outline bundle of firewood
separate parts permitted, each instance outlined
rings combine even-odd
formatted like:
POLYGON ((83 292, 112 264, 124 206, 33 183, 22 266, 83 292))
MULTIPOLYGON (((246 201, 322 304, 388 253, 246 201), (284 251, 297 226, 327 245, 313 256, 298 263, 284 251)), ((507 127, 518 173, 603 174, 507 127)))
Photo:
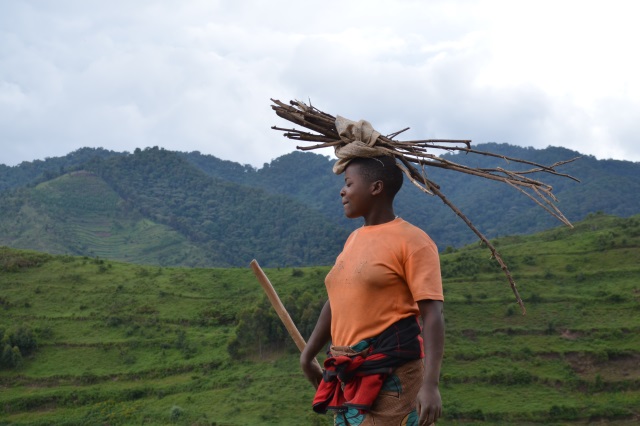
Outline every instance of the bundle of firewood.
MULTIPOLYGON (((426 168, 433 167, 451 170, 501 182, 511 186, 531 199, 553 216, 568 226, 572 226, 555 204, 557 200, 552 193, 552 187, 548 184, 531 177, 534 173, 545 173, 579 181, 574 177, 557 171, 556 168, 573 161, 577 158, 546 165, 483 151, 472 149, 470 140, 435 139, 403 141, 394 139, 408 128, 383 136, 378 136, 374 145, 387 154, 395 157, 399 166, 411 182, 424 192, 437 196, 460 217, 490 250, 506 275, 518 303, 525 314, 525 308, 509 269, 494 246, 489 241, 458 208, 449 201, 440 190, 439 185, 427 178, 426 168), (511 170, 499 167, 493 168, 474 168, 455 163, 431 152, 435 151, 458 152, 501 158, 507 163, 522 164, 527 165, 525 170, 511 170)), ((299 101, 290 101, 289 105, 277 100, 272 99, 272 107, 278 116, 312 131, 312 132, 273 126, 272 129, 283 131, 285 137, 302 142, 316 143, 309 146, 296 146, 301 150, 311 150, 330 147, 340 148, 351 142, 340 135, 336 127, 336 118, 312 106, 299 101)))

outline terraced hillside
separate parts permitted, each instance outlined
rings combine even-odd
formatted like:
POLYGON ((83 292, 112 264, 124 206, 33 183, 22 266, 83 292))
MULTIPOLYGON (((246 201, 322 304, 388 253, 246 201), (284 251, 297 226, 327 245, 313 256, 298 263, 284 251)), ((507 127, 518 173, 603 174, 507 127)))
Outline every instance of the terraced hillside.
MULTIPOLYGON (((57 424, 310 425, 331 425, 330 419, 310 413, 312 390, 302 377, 292 345, 264 346, 260 338, 272 325, 273 314, 264 309, 264 295, 249 269, 196 269, 148 267, 85 257, 56 256, 5 249, 0 250, 0 302, 4 368, 0 373, 0 424, 31 425, 57 424), (9 356, 5 343, 24 348, 24 355, 9 356), (242 358, 231 347, 234 341, 249 345, 242 358), (250 339, 241 339, 251 323, 250 339)), ((443 425, 528 424, 532 425, 637 424, 640 412, 640 216, 624 219, 594 214, 571 230, 560 228, 531 236, 507 237, 494 241, 512 268, 528 310, 522 317, 502 274, 488 258, 488 251, 476 245, 444 253, 441 258, 445 283, 447 341, 441 384, 444 407, 443 425)), ((266 271, 299 325, 308 323, 310 313, 297 308, 314 305, 324 297, 323 280, 327 267, 267 269, 266 271)))
POLYGON ((12 220, 6 220, 1 229, 0 240, 11 241, 13 247, 40 247, 57 254, 81 254, 88 253, 92 256, 137 263, 179 264, 183 262, 197 264, 205 255, 203 250, 190 243, 184 236, 167 226, 153 222, 136 211, 99 177, 90 172, 78 171, 41 183, 28 192, 27 200, 13 216, 12 220))

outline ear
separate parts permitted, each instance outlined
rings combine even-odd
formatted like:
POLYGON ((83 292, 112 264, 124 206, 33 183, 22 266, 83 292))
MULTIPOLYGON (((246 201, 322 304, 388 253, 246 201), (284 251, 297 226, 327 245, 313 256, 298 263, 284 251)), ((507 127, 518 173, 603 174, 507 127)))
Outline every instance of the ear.
POLYGON ((379 180, 377 180, 371 184, 371 195, 378 195, 382 194, 384 189, 384 185, 383 181, 379 180))

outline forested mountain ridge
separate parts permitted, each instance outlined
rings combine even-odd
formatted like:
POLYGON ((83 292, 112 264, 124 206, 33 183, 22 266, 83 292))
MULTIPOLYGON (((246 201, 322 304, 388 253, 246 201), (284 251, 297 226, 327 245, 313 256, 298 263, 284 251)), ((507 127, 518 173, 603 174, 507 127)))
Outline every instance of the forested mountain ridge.
POLYGON ((121 153, 107 150, 100 148, 81 148, 62 157, 54 157, 43 160, 35 160, 31 162, 24 162, 18 165, 10 167, 0 163, 0 192, 10 189, 33 185, 37 183, 52 179, 74 169, 81 168, 83 164, 94 158, 105 158, 124 155, 121 153))
POLYGON ((97 161, 86 166, 102 177, 125 199, 138 206, 143 215, 178 231, 211 253, 215 253, 218 266, 244 266, 255 256, 267 265, 331 264, 347 233, 332 224, 319 213, 288 197, 269 194, 265 191, 211 177, 191 165, 174 152, 158 149, 148 149, 129 156, 97 161), (130 171, 129 176, 123 171, 130 171))
MULTIPOLYGON (((332 159, 321 155, 296 151, 275 159, 259 169, 195 152, 187 153, 174 152, 154 147, 129 153, 83 148, 66 156, 9 167, 0 165, 0 245, 62 253, 105 256, 132 262, 193 266, 244 266, 254 256, 268 266, 331 264, 349 231, 361 225, 362 221, 345 219, 339 197, 343 177, 331 173, 332 159), (83 212, 83 196, 90 205, 91 194, 107 199, 118 198, 109 208, 83 212), (67 200, 68 212, 42 197, 48 190, 67 200), (87 195, 81 196, 83 181, 87 195), (84 223, 84 228, 73 228, 78 223, 84 223)), ((640 163, 584 157, 560 167, 559 171, 575 176, 581 183, 560 177, 541 177, 553 184, 559 207, 570 221, 579 221, 590 213, 601 212, 626 217, 640 212, 640 163)), ((557 226, 558 222, 527 198, 506 185, 450 171, 427 168, 428 177, 439 184, 443 192, 490 238, 502 235, 530 233, 557 226)), ((397 198, 396 213, 427 231, 442 249, 448 246, 460 247, 477 239, 461 220, 436 197, 428 197, 407 182, 397 198)), ((578 152, 556 147, 537 149, 492 143, 476 145, 476 149, 548 164, 581 156, 578 152)), ((512 167, 503 160, 476 155, 446 154, 448 160, 476 167, 512 167)))
POLYGON ((81 171, 72 172, 29 188, 5 192, 0 203, 0 244, 23 248, 31 248, 56 253, 95 255, 113 234, 131 233, 142 219, 155 229, 155 240, 139 250, 153 253, 142 259, 128 252, 126 243, 111 249, 109 258, 167 265, 210 266, 245 266, 255 257, 268 266, 331 264, 348 232, 332 224, 319 213, 290 198, 210 177, 173 152, 154 148, 108 158, 96 157, 83 165, 81 171), (86 185, 83 192, 78 183, 82 176, 92 176, 94 185, 86 185), (111 199, 110 207, 90 208, 104 199, 111 199), (64 191, 70 186, 75 186, 77 191, 64 191))
MULTIPOLYGON (((576 161, 559 167, 557 171, 576 177, 580 182, 557 176, 531 175, 553 185, 559 207, 571 222, 582 220, 590 213, 599 212, 627 217, 640 212, 640 197, 634 195, 640 193, 640 163, 614 160, 602 160, 560 147, 549 147, 545 149, 524 148, 505 144, 488 143, 476 145, 475 149, 527 160, 547 165, 578 157, 576 161)), ((360 221, 348 221, 344 217, 338 195, 343 177, 334 175, 331 171, 333 160, 320 155, 296 151, 278 158, 258 169, 236 164, 237 168, 221 167, 222 160, 197 153, 184 154, 186 158, 211 175, 262 188, 270 192, 291 196, 319 210, 334 222, 351 229, 361 225, 360 221)), ((507 185, 447 170, 427 168, 429 178, 439 184, 447 197, 465 213, 480 230, 490 237, 513 234, 528 234, 556 226, 560 223, 529 199, 507 185)), ((442 249, 448 246, 460 246, 475 241, 476 237, 458 217, 436 197, 426 196, 406 181, 396 200, 396 213, 428 232, 442 249)), ((473 167, 487 168, 494 167, 518 167, 498 158, 468 154, 444 154, 448 160, 473 167)))
POLYGON ((359 222, 350 221, 344 217, 342 205, 340 201, 339 191, 343 184, 343 176, 338 176, 332 173, 333 160, 328 157, 312 153, 295 151, 264 164, 262 168, 256 169, 247 165, 242 166, 236 163, 220 160, 213 156, 205 155, 195 152, 182 154, 187 160, 211 176, 249 186, 261 188, 268 192, 283 195, 294 198, 313 208, 340 225, 350 229, 360 226, 359 222))

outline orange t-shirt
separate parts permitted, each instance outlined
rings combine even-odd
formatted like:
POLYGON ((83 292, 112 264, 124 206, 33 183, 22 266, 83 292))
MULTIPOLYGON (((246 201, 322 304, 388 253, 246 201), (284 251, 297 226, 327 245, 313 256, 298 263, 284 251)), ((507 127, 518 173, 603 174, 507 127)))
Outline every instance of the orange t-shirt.
POLYGON ((343 250, 325 280, 332 313, 331 332, 332 344, 338 346, 352 346, 365 339, 375 337, 398 320, 419 314, 419 309, 416 302, 425 299, 444 300, 438 252, 435 244, 425 232, 400 218, 383 224, 362 227, 354 231, 347 240, 343 250))

